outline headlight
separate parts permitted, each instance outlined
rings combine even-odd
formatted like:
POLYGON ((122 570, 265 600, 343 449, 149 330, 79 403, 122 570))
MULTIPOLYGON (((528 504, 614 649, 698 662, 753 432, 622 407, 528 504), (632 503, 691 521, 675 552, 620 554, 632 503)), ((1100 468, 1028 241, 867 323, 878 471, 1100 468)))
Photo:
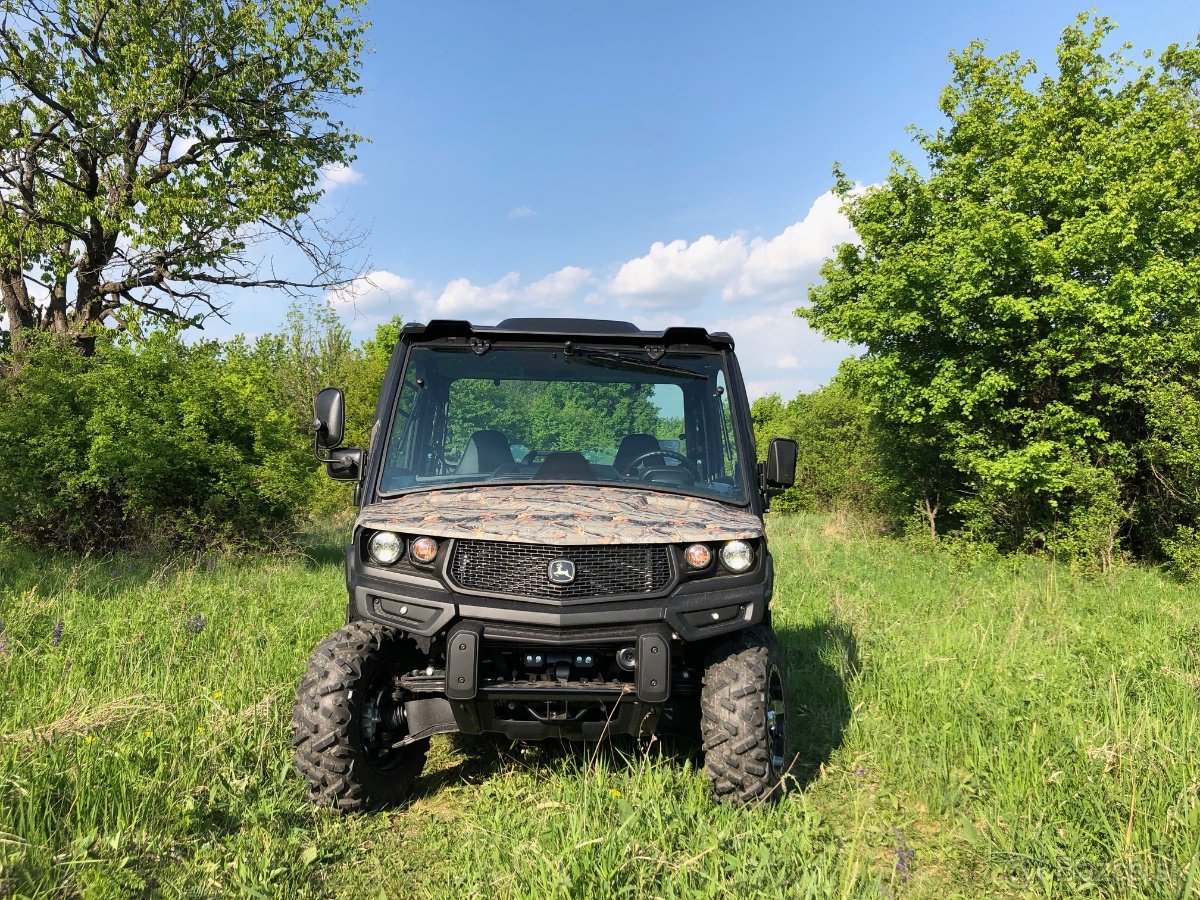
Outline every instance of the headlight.
POLYGON ((396 533, 385 531, 379 531, 372 535, 368 544, 369 555, 374 562, 384 565, 391 565, 399 559, 403 551, 403 542, 396 533))
POLYGON ((696 570, 700 570, 708 567, 712 559, 712 553, 709 547, 703 544, 694 544, 687 547, 684 552, 685 560, 689 568, 696 570))
POLYGON ((727 542, 721 549, 721 560, 724 566, 732 572, 739 573, 747 571, 752 565, 754 561, 754 554, 753 549, 747 542, 739 540, 727 542))
POLYGON ((419 537, 411 541, 409 549, 410 556, 414 562, 425 564, 432 562, 436 558, 438 545, 434 539, 427 537, 419 537))

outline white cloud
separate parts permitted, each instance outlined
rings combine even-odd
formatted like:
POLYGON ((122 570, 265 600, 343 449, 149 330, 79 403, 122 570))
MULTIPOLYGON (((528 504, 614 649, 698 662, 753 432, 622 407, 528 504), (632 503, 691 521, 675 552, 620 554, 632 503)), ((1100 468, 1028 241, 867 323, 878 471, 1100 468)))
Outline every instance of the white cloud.
POLYGON ((804 219, 789 226, 780 234, 770 239, 755 238, 750 244, 748 254, 739 276, 725 287, 723 294, 726 299, 743 298, 766 298, 785 290, 796 291, 804 287, 816 277, 821 264, 835 245, 855 240, 855 235, 847 219, 840 211, 841 199, 828 191, 815 200, 804 219))
POLYGON ((406 319, 461 318, 487 325, 507 317, 535 313, 572 317, 629 318, 642 328, 653 330, 685 324, 733 334, 747 387, 752 398, 776 391, 787 398, 827 382, 854 348, 824 340, 793 314, 822 262, 838 243, 856 239, 833 194, 825 193, 815 200, 804 217, 773 237, 748 239, 737 233, 723 240, 709 234, 692 241, 654 242, 647 254, 612 267, 612 278, 599 278, 588 268, 569 265, 526 284, 515 270, 490 283, 477 284, 464 277, 453 279, 438 290, 384 270, 371 273, 328 300, 337 308, 351 309, 369 325, 402 311, 406 319))
POLYGON ((798 301, 807 285, 817 277, 820 265, 836 245, 856 239, 852 228, 840 209, 841 199, 828 191, 815 200, 805 217, 771 238, 756 237, 748 241, 738 233, 722 240, 709 234, 690 242, 680 239, 667 243, 655 242, 646 255, 624 262, 602 291, 625 306, 646 310, 689 307, 718 294, 726 300, 758 303, 798 301))
POLYGON ((421 295, 412 279, 406 278, 385 270, 377 270, 356 278, 344 287, 328 292, 324 299, 336 311, 350 314, 356 326, 372 326, 388 319, 392 314, 403 314, 401 304, 420 299, 421 295))
POLYGON ((529 206, 521 205, 510 210, 507 215, 508 220, 517 220, 536 216, 537 212, 529 206))
POLYGON ((753 314, 720 319, 709 326, 709 331, 726 331, 734 337, 738 356, 751 399, 776 391, 788 400, 800 390, 810 390, 830 380, 841 360, 851 354, 853 348, 824 339, 793 313, 794 303, 787 302, 757 310, 753 314))
POLYGON ((608 290, 626 304, 652 308, 676 305, 695 300, 698 296, 718 288, 738 272, 745 261, 746 247, 739 235, 721 241, 710 234, 689 243, 683 240, 675 240, 668 244, 657 242, 652 245, 648 254, 624 263, 608 286, 608 290))
POLYGON ((559 306, 570 302, 576 298, 579 291, 592 279, 590 270, 574 266, 567 266, 529 285, 525 290, 525 297, 534 304, 540 306, 559 306))
POLYGON ((579 301, 579 294, 592 278, 590 270, 574 266, 567 266, 527 285, 522 284, 519 273, 511 272, 490 285, 476 285, 466 278, 455 279, 446 285, 429 310, 430 316, 457 317, 469 317, 474 314, 487 314, 501 318, 510 313, 520 313, 529 309, 561 311, 579 301))
POLYGON ((434 304, 434 311, 437 315, 454 318, 467 317, 472 313, 487 312, 511 303, 519 283, 519 273, 510 272, 494 283, 484 286, 474 285, 468 278, 459 278, 448 283, 434 304))
POLYGON ((322 191, 329 192, 341 186, 362 183, 365 179, 361 172, 348 165, 337 163, 332 163, 323 167, 320 172, 319 186, 322 191))

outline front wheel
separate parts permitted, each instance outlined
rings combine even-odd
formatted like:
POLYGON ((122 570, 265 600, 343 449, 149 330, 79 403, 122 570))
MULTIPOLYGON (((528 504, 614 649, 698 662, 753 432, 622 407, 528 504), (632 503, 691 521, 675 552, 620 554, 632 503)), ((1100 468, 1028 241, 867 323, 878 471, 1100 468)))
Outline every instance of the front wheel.
POLYGON ((407 734, 401 697, 395 685, 394 675, 404 669, 416 649, 398 632, 373 622, 352 622, 335 632, 315 649, 297 693, 292 722, 294 759, 297 770, 307 780, 312 802, 347 814, 403 801, 423 769, 428 740, 395 747, 407 734))
POLYGON ((718 802, 739 805, 757 801, 775 801, 781 793, 787 753, 786 711, 786 692, 783 661, 775 637, 768 628, 756 625, 715 648, 707 661, 701 698, 704 769, 711 779, 714 797, 718 802))

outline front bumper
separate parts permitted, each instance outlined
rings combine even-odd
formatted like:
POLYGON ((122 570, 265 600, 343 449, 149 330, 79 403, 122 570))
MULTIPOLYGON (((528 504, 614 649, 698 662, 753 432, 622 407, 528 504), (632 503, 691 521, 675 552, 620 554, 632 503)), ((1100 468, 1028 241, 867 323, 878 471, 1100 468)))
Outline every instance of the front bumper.
POLYGON ((515 599, 461 593, 444 583, 435 573, 394 572, 364 564, 352 544, 347 553, 347 581, 350 598, 350 618, 374 620, 420 637, 430 638, 463 619, 482 624, 485 637, 503 640, 529 639, 551 644, 626 642, 653 625, 664 623, 678 640, 693 642, 742 629, 763 621, 773 590, 773 566, 769 552, 759 552, 754 568, 742 575, 721 575, 682 581, 668 596, 606 600, 559 606, 542 600, 527 602, 515 599))
POLYGON ((764 544, 750 572, 677 579, 666 596, 573 600, 562 605, 547 600, 484 596, 457 591, 437 566, 422 571, 410 566, 389 570, 368 564, 352 544, 346 559, 351 618, 374 620, 412 635, 431 652, 429 665, 404 674, 399 682, 412 698, 404 704, 412 742, 445 731, 500 733, 517 740, 556 738, 596 740, 606 735, 694 730, 695 696, 700 687, 699 674, 681 651, 683 644, 707 641, 763 621, 773 588, 773 564, 764 544), (587 652, 611 661, 623 647, 635 654, 636 664, 624 674, 610 669, 603 678, 595 668, 572 666, 553 676, 549 665, 523 675, 515 665, 496 665, 497 656, 510 662, 528 653, 542 653, 549 661, 587 652))

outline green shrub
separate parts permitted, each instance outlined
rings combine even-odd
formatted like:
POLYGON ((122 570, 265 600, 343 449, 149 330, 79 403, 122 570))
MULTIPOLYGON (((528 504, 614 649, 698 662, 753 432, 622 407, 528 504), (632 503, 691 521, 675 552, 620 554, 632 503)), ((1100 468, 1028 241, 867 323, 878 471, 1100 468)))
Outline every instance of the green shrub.
POLYGON ((26 544, 88 550, 167 544, 197 545, 218 542, 273 542, 290 536, 292 523, 313 493, 316 471, 291 411, 280 403, 276 372, 242 341, 186 344, 175 330, 154 330, 143 336, 100 334, 93 357, 48 339, 33 346, 20 371, 0 382, 4 414, 0 422, 0 518, 18 540, 26 544))
POLYGON ((772 501, 773 509, 791 512, 850 511, 867 518, 886 517, 896 501, 893 490, 884 471, 873 420, 859 399, 839 377, 826 387, 800 394, 786 404, 776 393, 760 398, 751 405, 759 458, 765 458, 767 445, 772 437, 790 437, 798 443, 796 483, 772 501))

